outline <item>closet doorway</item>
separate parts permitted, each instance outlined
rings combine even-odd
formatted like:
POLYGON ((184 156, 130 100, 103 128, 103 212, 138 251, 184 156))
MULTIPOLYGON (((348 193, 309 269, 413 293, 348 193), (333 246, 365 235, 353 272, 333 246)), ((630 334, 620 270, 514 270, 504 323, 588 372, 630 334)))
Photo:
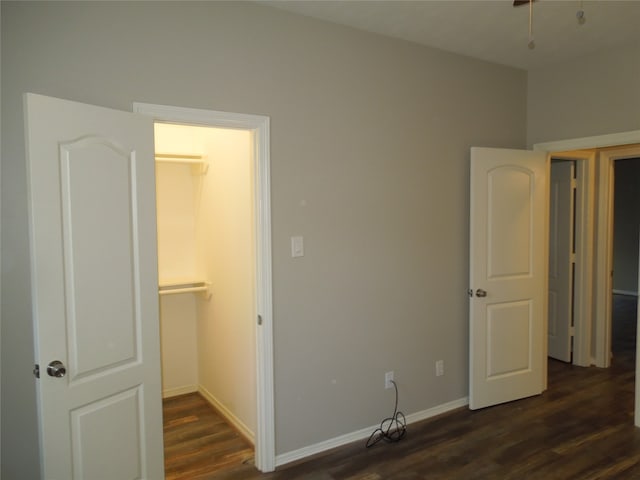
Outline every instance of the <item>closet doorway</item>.
MULTIPOLYGON (((162 376, 164 399, 195 392, 203 398, 253 446, 255 440, 256 420, 255 317, 255 245, 253 227, 253 207, 251 147, 251 132, 243 130, 155 123, 156 180, 162 376)), ((165 425, 165 432, 176 430, 173 435, 181 436, 179 430, 192 431, 193 425, 165 425)), ((196 446, 205 438, 216 440, 216 432, 203 432, 196 446)))
POLYGON ((135 103, 134 110, 155 117, 156 183, 158 227, 158 255, 163 390, 164 398, 196 392, 217 410, 236 431, 255 447, 255 467, 264 472, 272 471, 275 466, 273 395, 270 216, 269 193, 268 118, 264 117, 135 103))

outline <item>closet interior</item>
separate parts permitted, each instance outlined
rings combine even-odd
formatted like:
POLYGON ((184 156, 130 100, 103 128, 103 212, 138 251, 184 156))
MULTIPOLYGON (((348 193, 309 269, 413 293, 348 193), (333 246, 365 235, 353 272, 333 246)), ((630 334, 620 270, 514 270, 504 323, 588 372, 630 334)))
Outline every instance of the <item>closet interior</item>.
POLYGON ((197 392, 204 398, 253 444, 256 427, 255 286, 255 252, 252 131, 160 123, 155 123, 155 132, 159 291, 161 335, 163 398, 197 392))

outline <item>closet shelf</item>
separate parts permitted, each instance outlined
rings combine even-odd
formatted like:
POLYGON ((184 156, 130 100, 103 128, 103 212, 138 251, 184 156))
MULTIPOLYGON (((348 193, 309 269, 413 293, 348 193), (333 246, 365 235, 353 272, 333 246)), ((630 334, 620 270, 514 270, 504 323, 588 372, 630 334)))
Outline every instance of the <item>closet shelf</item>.
POLYGON ((188 281, 164 282, 160 283, 158 291, 159 295, 167 295, 187 293, 197 293, 199 292, 206 293, 207 297, 211 296, 210 290, 211 282, 202 280, 186 280, 188 281))
POLYGON ((198 154, 180 154, 160 153, 156 153, 155 158, 156 162, 190 165, 194 174, 198 174, 203 175, 207 173, 209 164, 205 156, 198 154))

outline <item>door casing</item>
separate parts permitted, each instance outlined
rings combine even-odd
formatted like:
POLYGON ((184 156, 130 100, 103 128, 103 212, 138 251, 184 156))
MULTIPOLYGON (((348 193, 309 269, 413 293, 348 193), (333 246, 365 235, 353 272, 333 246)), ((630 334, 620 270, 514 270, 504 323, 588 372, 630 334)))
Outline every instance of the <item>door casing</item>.
POLYGON ((152 116, 155 121, 212 127, 248 130, 253 133, 253 141, 255 181, 254 185, 256 248, 256 308, 257 312, 256 325, 256 362, 257 430, 255 434, 255 465, 261 472, 272 472, 275 468, 275 425, 273 357, 272 284, 270 190, 269 117, 265 116, 233 113, 135 102, 132 107, 134 112, 152 116))

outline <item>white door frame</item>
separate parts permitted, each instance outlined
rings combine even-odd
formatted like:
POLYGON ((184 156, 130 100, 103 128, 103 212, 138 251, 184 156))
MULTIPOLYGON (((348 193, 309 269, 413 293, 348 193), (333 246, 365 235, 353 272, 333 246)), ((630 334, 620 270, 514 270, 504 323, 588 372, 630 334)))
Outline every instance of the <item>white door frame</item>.
MULTIPOLYGON (((592 361, 599 367, 609 366, 609 356, 606 352, 610 351, 610 329, 611 319, 610 310, 607 314, 607 303, 606 286, 610 284, 610 279, 607 273, 611 271, 610 253, 612 248, 606 236, 610 234, 610 223, 611 215, 608 213, 612 205, 611 197, 612 191, 610 187, 611 178, 610 171, 615 154, 609 155, 608 151, 604 151, 599 154, 600 160, 590 162, 594 169, 595 163, 599 163, 599 174, 598 187, 605 189, 598 194, 597 203, 598 214, 597 221, 597 243, 594 248, 595 256, 595 262, 592 267, 595 271, 595 280, 589 294, 594 296, 593 309, 595 332, 596 357, 592 361)), ((541 150, 549 152, 563 152, 582 149, 598 149, 608 147, 621 147, 610 152, 619 152, 626 145, 640 144, 640 130, 542 143, 533 145, 534 150, 541 150)), ((635 425, 640 427, 640 377, 638 368, 636 368, 635 397, 635 425)), ((595 188, 590 192, 588 201, 590 205, 596 205, 595 188)), ((587 307, 591 297, 582 298, 583 307, 587 307)), ((636 358, 640 358, 640 341, 636 345, 636 358)), ((593 237, 589 238, 588 242, 593 243, 593 237)), ((587 338, 589 345, 592 338, 587 338)), ((591 318, 583 320, 591 322, 591 318)), ((592 221, 596 218, 592 216, 592 221)))
POLYGON ((270 150, 269 117, 263 116, 141 103, 135 102, 132 107, 134 112, 151 116, 157 121, 202 126, 248 130, 253 131, 254 143, 254 165, 255 177, 254 192, 255 196, 256 268, 256 299, 257 315, 261 320, 260 324, 256 318, 256 352, 257 432, 255 432, 255 465, 261 472, 272 472, 275 468, 275 444, 273 351, 271 239, 270 184, 270 150))

